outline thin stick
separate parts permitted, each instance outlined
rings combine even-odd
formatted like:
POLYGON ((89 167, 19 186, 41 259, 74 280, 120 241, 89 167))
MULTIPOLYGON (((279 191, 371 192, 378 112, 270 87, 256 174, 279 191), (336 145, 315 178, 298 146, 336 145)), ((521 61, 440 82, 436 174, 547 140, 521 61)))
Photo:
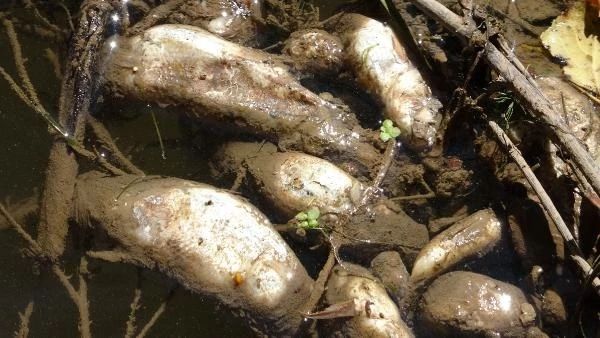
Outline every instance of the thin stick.
POLYGON ((34 306, 34 302, 30 301, 25 309, 24 313, 19 313, 19 319, 20 323, 19 326, 19 330, 15 333, 14 337, 17 338, 27 338, 29 334, 29 326, 30 318, 33 312, 34 306))
POLYGON ((8 212, 2 203, 0 203, 0 213, 6 218, 9 223, 13 228, 21 237, 23 239, 27 242, 29 248, 33 253, 33 254, 37 256, 41 256, 43 252, 42 248, 40 246, 24 229, 8 212))
POLYGON ((42 107, 41 103, 25 68, 25 61, 22 55, 22 50, 15 30, 13 25, 11 21, 6 19, 2 19, 2 23, 4 27, 9 38, 9 42, 11 46, 17 72, 22 82, 22 84, 28 97, 37 108, 42 107))
POLYGON ((325 285, 328 279, 332 269, 336 262, 335 254, 333 248, 330 248, 327 260, 324 265, 320 272, 314 284, 313 289, 309 298, 307 302, 304 307, 303 313, 310 313, 314 309, 321 298, 323 293, 325 289, 325 285))
MULTIPOLYGON (((538 196, 542 206, 561 234, 570 252, 570 256, 580 268, 586 277, 592 269, 589 265, 581 256, 581 251, 570 231, 557 210, 552 201, 525 160, 516 146, 512 142, 500 126, 493 121, 488 121, 488 124, 499 140, 506 148, 510 156, 517 164, 534 191, 538 196)), ((600 295, 600 278, 595 278, 593 282, 594 287, 600 295)))
POLYGON ((158 139, 161 151, 161 155, 164 161, 166 158, 165 150, 160 131, 155 115, 153 111, 151 111, 150 114, 152 118, 155 129, 158 139))
POLYGON ((126 338, 130 338, 134 336, 136 329, 136 313, 140 306, 141 294, 141 290, 138 285, 134 292, 134 298, 130 305, 130 313, 128 317, 128 320, 126 324, 126 331, 124 337, 126 338))
MULTIPOLYGON (((31 1, 32 0, 23 0, 27 8, 33 9, 32 10, 37 19, 39 20, 51 30, 55 32, 60 34, 64 34, 64 32, 56 25, 51 23, 45 16, 40 13, 38 9, 31 1)), ((67 15, 69 15, 68 11, 67 10, 67 15)))
MULTIPOLYGON (((582 144, 558 118, 560 114, 543 94, 529 81, 527 76, 516 67, 492 43, 486 42, 484 46, 485 54, 488 63, 511 85, 519 100, 554 133, 561 147, 567 153, 580 168, 594 189, 595 193, 600 194, 600 172, 592 157, 582 144)), ((467 42, 480 41, 486 41, 482 33, 478 31, 476 27, 465 25, 463 19, 445 7, 435 0, 413 0, 412 2, 427 15, 442 23, 450 32, 467 42)), ((396 3, 401 0, 388 0, 396 3)))
MULTIPOLYGON (((75 289, 64 272, 57 264, 52 264, 52 271, 61 283, 76 306, 79 313, 79 330, 82 338, 91 338, 89 314, 89 304, 87 298, 87 283, 83 276, 84 271, 87 271, 86 267, 87 263, 84 257, 82 257, 80 265, 79 282, 79 290, 75 289)), ((0 212, 9 222, 16 231, 28 245, 30 251, 39 258, 45 257, 45 252, 41 247, 24 229, 7 211, 4 206, 0 202, 0 212)))
MULTIPOLYGON (((302 314, 306 315, 312 312, 322 297, 325 290, 325 285, 328 279, 332 269, 335 265, 336 261, 336 255, 333 247, 331 247, 326 261, 313 285, 313 289, 307 301, 304 305, 301 311, 302 314)), ((302 336, 307 335, 312 325, 314 325, 314 321, 304 320, 298 330, 297 335, 302 336)))
POLYGON ((391 139, 387 144, 386 149, 383 155, 383 160, 380 166, 377 174, 373 180, 372 184, 365 190, 361 199, 358 205, 354 209, 355 211, 367 204, 377 195, 380 190, 380 186, 392 163, 395 155, 395 150, 397 146, 397 143, 395 139, 391 139))
POLYGON ((54 264, 52 266, 52 271, 59 280, 78 309, 79 315, 79 323, 78 328, 82 338, 90 338, 91 336, 89 314, 89 304, 87 300, 87 284, 80 272, 79 277, 79 290, 76 290, 69 280, 69 279, 63 271, 58 265, 54 264))
POLYGON ((147 323, 136 337, 137 338, 141 338, 145 337, 150 330, 164 312, 169 301, 172 297, 174 294, 175 287, 169 291, 169 292, 165 299, 157 309, 154 313, 149 322, 147 323))

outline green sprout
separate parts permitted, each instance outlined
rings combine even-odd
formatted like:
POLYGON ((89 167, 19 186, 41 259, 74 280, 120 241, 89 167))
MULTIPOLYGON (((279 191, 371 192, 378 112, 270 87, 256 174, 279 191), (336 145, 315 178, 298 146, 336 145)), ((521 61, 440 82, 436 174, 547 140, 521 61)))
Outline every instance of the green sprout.
POLYGON ((307 229, 319 229, 319 224, 318 219, 320 215, 320 210, 316 207, 312 207, 307 210, 300 212, 295 216, 296 222, 298 228, 307 229))
POLYGON ((380 128, 380 139, 384 142, 386 142, 391 139, 394 139, 400 135, 400 129, 397 127, 395 127, 392 121, 388 119, 387 119, 385 120, 384 120, 381 127, 380 128))
POLYGON ((506 108, 499 114, 504 121, 505 129, 509 129, 510 125, 510 121, 514 111, 514 99, 511 91, 506 92, 501 92, 495 97, 493 99, 497 106, 506 105, 506 108))

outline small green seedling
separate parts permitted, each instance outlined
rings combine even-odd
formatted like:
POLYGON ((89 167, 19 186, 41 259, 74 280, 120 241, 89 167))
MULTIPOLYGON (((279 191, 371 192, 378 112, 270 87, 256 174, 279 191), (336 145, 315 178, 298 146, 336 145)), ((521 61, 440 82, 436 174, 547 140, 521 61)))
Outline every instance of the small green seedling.
POLYGON ((319 227, 318 219, 320 215, 320 210, 316 207, 312 207, 307 210, 299 213, 295 216, 297 223, 297 228, 308 229, 318 229, 319 227))
POLYGON ((387 119, 385 120, 384 120, 381 127, 380 128, 380 139, 384 142, 386 142, 391 139, 394 139, 400 135, 400 129, 397 127, 395 127, 392 121, 388 119, 387 119))
POLYGON ((509 129, 510 125, 510 121, 514 111, 515 103, 514 98, 512 92, 500 92, 497 97, 494 97, 493 99, 498 107, 503 106, 501 105, 506 105, 506 108, 499 114, 504 121, 505 129, 509 129))

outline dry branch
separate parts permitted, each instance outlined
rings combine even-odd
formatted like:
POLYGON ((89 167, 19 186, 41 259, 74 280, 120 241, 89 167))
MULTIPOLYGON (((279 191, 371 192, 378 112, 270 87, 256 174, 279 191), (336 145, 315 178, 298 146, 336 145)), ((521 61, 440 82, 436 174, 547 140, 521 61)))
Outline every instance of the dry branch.
MULTIPOLYGON (((489 121, 488 124, 499 140, 507 150, 512 159, 516 162, 526 179, 540 199, 541 204, 550 218, 557 227, 562 236, 565 241, 570 252, 570 256, 577 265, 582 271, 584 276, 587 277, 592 269, 588 263, 582 258, 580 250, 573 236, 548 195, 527 163, 516 146, 512 142, 499 125, 492 121, 489 121)), ((595 277, 591 284, 600 296, 600 278, 595 277)))

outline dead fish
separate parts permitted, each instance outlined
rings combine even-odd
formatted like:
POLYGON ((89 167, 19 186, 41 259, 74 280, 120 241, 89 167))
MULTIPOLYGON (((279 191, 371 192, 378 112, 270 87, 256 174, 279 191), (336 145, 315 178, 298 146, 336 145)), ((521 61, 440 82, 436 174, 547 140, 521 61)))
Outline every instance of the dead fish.
POLYGON ((491 209, 483 209, 457 222, 442 232, 437 235, 427 244, 420 251, 415 261, 410 278, 412 282, 418 282, 436 276, 442 272, 447 270, 461 262, 490 250, 501 239, 503 224, 491 209))
POLYGON ((261 212, 242 198, 208 185, 174 178, 126 176, 108 177, 96 171, 81 175, 78 179, 76 189, 76 202, 79 219, 101 227, 112 238, 120 244, 120 249, 139 265, 158 270, 175 279, 187 288, 199 294, 215 298, 235 312, 243 313, 251 326, 271 335, 292 334, 303 319, 297 309, 303 305, 310 294, 313 282, 293 252, 261 212))
POLYGON ((367 269, 351 263, 335 266, 327 283, 326 301, 334 307, 311 315, 326 318, 335 318, 354 314, 351 319, 338 320, 328 319, 325 324, 326 328, 335 332, 342 332, 343 336, 350 337, 413 337, 412 332, 402 320, 398 309, 383 287, 367 269))
POLYGON ((331 20, 330 29, 338 34, 343 42, 348 61, 355 75, 359 84, 379 101, 383 108, 385 116, 395 122, 401 131, 400 140, 414 150, 420 151, 432 146, 441 120, 441 115, 438 111, 441 107, 439 100, 433 96, 431 90, 417 69, 408 58, 406 51, 389 27, 378 21, 359 14, 351 13, 342 15, 339 20, 331 20))
POLYGON ((244 172, 251 177, 256 186, 259 193, 265 199, 282 214, 289 218, 301 211, 307 210, 311 206, 319 208, 322 213, 350 213, 360 201, 365 189, 364 185, 352 176, 328 161, 317 157, 298 152, 278 152, 275 146, 271 144, 263 144, 232 142, 221 148, 217 153, 213 172, 218 176, 228 172, 244 172))
POLYGON ((283 56, 277 56, 226 41, 198 27, 179 25, 161 25, 150 28, 140 35, 129 38, 113 38, 107 42, 101 68, 102 77, 113 92, 133 98, 166 106, 177 106, 190 116, 207 122, 218 123, 225 129, 248 132, 276 141, 284 148, 300 150, 314 155, 333 154, 360 162, 369 168, 381 155, 369 142, 373 134, 360 127, 356 118, 302 86, 289 72, 287 66, 278 60, 283 56))

